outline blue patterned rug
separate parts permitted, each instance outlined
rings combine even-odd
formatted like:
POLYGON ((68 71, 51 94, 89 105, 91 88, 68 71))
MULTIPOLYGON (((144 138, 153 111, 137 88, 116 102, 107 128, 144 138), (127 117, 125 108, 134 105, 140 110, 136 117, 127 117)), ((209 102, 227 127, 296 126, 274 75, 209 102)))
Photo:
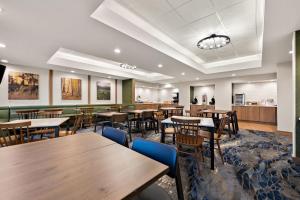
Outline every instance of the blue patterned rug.
MULTIPOLYGON (((286 137, 275 135, 277 134, 256 131, 242 130, 236 135, 231 138, 224 136, 221 146, 224 156, 225 164, 223 165, 217 151, 215 151, 216 159, 215 163, 216 167, 215 171, 210 171, 210 152, 207 144, 205 150, 205 162, 200 164, 200 177, 198 171, 197 161, 189 156, 180 156, 179 162, 185 199, 194 200, 214 200, 218 199, 227 200, 244 199, 242 200, 253 199, 272 199, 276 200, 285 199, 300 199, 300 166, 298 166, 292 161, 291 156, 292 148, 291 141, 286 137)), ((175 200, 177 199, 175 181, 165 175, 157 181, 157 184, 163 187, 172 197, 175 200)), ((146 139, 156 141, 160 141, 160 134, 148 133, 146 139)), ((172 138, 167 138, 166 143, 172 145, 172 138)), ((141 134, 133 134, 133 138, 141 137, 141 134)), ((88 129, 79 131, 83 133, 91 131, 88 129)), ((100 128, 97 132, 101 134, 100 128)))

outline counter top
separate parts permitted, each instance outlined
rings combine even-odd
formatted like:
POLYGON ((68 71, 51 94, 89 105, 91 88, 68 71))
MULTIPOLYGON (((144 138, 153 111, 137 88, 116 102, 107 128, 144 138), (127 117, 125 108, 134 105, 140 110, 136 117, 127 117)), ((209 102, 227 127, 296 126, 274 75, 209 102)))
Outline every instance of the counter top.
POLYGON ((233 105, 231 106, 244 107, 272 107, 276 108, 278 106, 276 105, 272 105, 274 106, 270 105, 233 105))

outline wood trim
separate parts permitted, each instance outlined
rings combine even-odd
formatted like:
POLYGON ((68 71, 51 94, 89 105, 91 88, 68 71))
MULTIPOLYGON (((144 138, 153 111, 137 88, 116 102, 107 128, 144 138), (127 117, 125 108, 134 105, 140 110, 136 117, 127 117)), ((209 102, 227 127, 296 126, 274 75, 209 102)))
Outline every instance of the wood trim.
POLYGON ((117 102, 118 94, 117 96, 118 88, 117 90, 118 84, 117 86, 118 82, 117 84, 117 79, 115 79, 115 104, 117 104, 117 102))
POLYGON ((53 70, 49 70, 49 105, 53 105, 53 70))
POLYGON ((88 75, 88 103, 90 106, 91 102, 91 75, 88 75))

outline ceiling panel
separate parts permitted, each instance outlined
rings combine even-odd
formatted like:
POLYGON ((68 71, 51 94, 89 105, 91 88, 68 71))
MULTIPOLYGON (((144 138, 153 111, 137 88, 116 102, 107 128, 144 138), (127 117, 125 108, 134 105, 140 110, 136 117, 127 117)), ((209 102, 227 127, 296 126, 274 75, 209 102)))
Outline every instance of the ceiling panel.
POLYGON ((157 26, 161 29, 166 32, 170 32, 171 33, 177 30, 185 24, 185 21, 174 11, 170 11, 165 14, 161 15, 162 16, 158 18, 154 21, 157 26))
POLYGON ((176 8, 184 4, 193 1, 191 0, 166 0, 173 6, 171 7, 176 8))
POLYGON ((210 0, 193 0, 177 8, 176 11, 185 19, 187 23, 190 23, 194 21, 198 20, 215 12, 212 4, 210 0))
POLYGON ((211 0, 213 4, 218 11, 226 8, 239 3, 244 1, 246 0, 211 0))

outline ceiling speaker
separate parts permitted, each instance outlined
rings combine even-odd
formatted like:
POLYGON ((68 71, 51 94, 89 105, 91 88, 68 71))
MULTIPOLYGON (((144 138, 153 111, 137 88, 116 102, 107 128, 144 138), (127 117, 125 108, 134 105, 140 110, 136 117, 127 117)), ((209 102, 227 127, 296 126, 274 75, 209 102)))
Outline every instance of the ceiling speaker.
POLYGON ((1 85, 2 81, 6 68, 6 66, 0 64, 0 83, 1 85))

